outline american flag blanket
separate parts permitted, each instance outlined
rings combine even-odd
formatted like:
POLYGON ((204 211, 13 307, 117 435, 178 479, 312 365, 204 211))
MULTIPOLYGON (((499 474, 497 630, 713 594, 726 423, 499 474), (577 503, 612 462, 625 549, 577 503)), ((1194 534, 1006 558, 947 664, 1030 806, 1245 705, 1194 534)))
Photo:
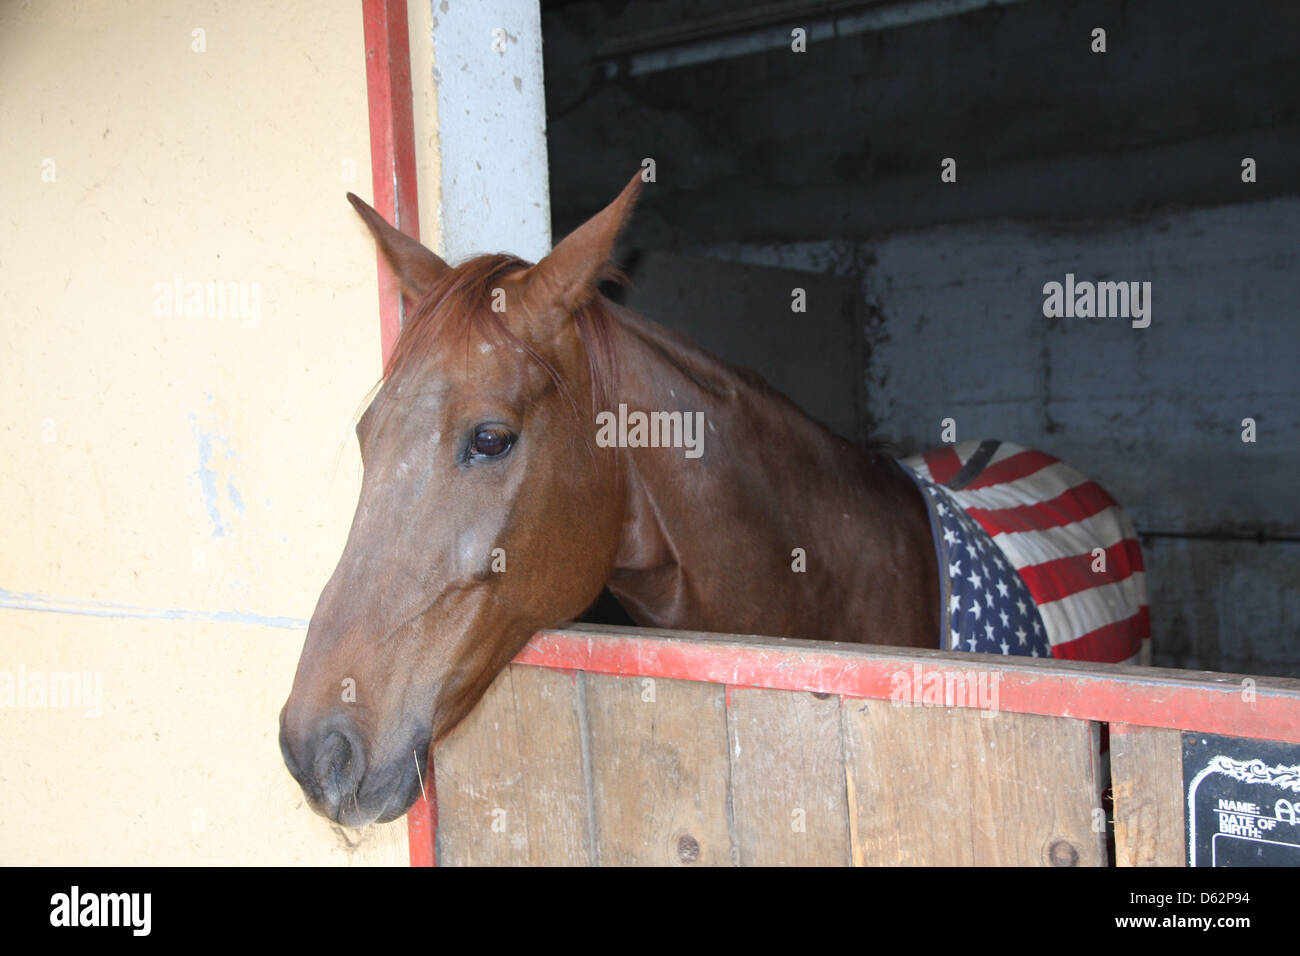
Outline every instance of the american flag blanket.
POLYGON ((1107 662, 1145 663, 1149 661, 1150 627, 1145 577, 1139 543, 1129 517, 1100 485, 1050 455, 1005 442, 968 440, 899 461, 922 491, 928 507, 939 566, 943 615, 939 647, 946 649, 1107 662))

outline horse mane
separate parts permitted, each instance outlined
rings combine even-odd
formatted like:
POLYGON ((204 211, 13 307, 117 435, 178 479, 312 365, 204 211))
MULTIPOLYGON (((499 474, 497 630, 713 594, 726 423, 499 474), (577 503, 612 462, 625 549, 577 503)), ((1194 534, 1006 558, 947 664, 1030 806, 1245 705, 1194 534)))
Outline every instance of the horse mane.
MULTIPOLYGON (((459 335, 478 335, 498 346, 518 348, 542 368, 577 411, 570 389, 555 365, 508 326, 503 313, 492 310, 494 291, 508 275, 530 268, 533 264, 509 253, 477 255, 438 276, 405 322, 383 372, 385 382, 401 372, 409 363, 429 354, 437 343, 459 335)), ((593 289, 593 295, 573 311, 572 317, 587 358, 595 407, 605 407, 616 393, 617 363, 613 340, 614 320, 603 297, 593 289)), ((603 277, 621 280, 621 275, 612 271, 603 277)))
POLYGON ((725 360, 679 332, 645 318, 631 310, 622 307, 619 312, 627 329, 662 359, 701 389, 719 399, 732 400, 741 392, 767 402, 802 420, 807 421, 830 437, 874 457, 895 458, 898 451, 896 444, 888 438, 871 435, 860 441, 854 441, 832 430, 768 381, 757 371, 725 360))
MULTIPOLYGON (((535 347, 510 329, 504 314, 491 309, 494 291, 509 275, 531 267, 532 263, 508 253, 477 255, 439 275, 408 317, 384 369, 384 381, 391 380, 409 364, 428 355, 437 344, 461 336, 477 336, 498 346, 518 348, 541 367, 577 414, 578 406, 559 369, 535 347)), ((848 441, 832 432, 751 369, 730 364, 681 335, 615 305, 594 290, 592 295, 571 314, 587 359, 594 409, 610 408, 617 395, 618 361, 615 345, 616 310, 621 314, 628 329, 698 386, 720 398, 731 398, 739 386, 808 420, 840 441, 848 441)), ((857 446, 869 454, 891 455, 892 443, 873 437, 857 446)), ((606 269, 601 277, 625 283, 622 273, 606 269)))

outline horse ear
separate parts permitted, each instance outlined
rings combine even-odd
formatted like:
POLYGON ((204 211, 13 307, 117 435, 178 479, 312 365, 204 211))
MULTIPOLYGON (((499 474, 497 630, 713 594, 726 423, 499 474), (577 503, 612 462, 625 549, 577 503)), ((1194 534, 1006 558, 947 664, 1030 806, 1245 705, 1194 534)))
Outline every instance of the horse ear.
POLYGON ((610 257, 614 243, 629 217, 642 185, 641 175, 639 171, 614 201, 566 237, 543 259, 520 276, 525 304, 531 309, 542 311, 556 307, 569 313, 595 296, 598 282, 610 273, 610 257))
POLYGON ((375 240, 376 244, 396 276, 405 294, 415 301, 420 300, 440 275, 450 268, 441 258, 414 239, 394 228, 373 208, 355 195, 349 192, 346 197, 362 218, 375 240))

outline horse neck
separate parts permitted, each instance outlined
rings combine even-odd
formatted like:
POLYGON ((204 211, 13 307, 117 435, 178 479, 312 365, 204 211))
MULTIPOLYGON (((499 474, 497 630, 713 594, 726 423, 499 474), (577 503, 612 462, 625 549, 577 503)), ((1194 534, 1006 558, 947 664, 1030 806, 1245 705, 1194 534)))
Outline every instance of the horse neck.
POLYGON ((938 629, 936 569, 925 506, 913 484, 890 458, 834 435, 753 375, 736 370, 660 326, 616 309, 621 398, 629 410, 704 413, 702 456, 693 459, 677 448, 625 448, 620 451, 626 483, 626 515, 615 568, 608 586, 639 625, 766 634, 805 638, 933 646, 938 629))

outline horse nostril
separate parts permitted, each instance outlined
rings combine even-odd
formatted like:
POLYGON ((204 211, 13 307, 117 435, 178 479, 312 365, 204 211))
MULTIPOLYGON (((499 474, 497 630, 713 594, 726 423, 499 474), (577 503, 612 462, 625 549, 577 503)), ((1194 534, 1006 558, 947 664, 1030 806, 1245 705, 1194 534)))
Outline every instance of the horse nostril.
POLYGON ((364 761, 359 745, 341 731, 335 729, 325 737, 318 748, 313 767, 317 781, 321 789, 322 801, 335 819, 339 809, 354 801, 358 785, 364 772, 364 761))

